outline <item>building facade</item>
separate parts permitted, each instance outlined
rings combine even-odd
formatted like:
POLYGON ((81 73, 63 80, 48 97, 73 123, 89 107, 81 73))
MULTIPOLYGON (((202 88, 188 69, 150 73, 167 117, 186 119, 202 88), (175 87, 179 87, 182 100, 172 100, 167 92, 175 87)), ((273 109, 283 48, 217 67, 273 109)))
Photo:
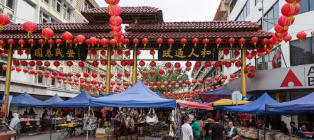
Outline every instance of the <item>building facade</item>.
MULTIPOLYGON (((282 102, 294 100, 302 97, 312 92, 314 87, 308 85, 311 82, 307 82, 300 87, 296 85, 296 83, 290 82, 287 87, 279 85, 283 82, 285 76, 288 75, 286 71, 292 70, 295 74, 300 73, 294 68, 300 68, 304 66, 310 68, 313 66, 314 59, 313 58, 313 27, 314 21, 311 17, 311 14, 314 14, 314 1, 310 0, 303 0, 299 4, 300 6, 300 10, 298 14, 294 16, 296 21, 289 27, 288 33, 292 36, 292 40, 289 42, 282 42, 276 47, 274 47, 271 54, 265 54, 261 57, 257 57, 250 60, 246 60, 248 66, 256 66, 255 79, 250 81, 247 77, 247 88, 248 94, 253 94, 257 98, 265 92, 278 101, 282 102), (306 32, 307 38, 301 41, 295 36, 302 31, 306 32), (266 86, 272 88, 256 88, 261 86, 266 86), (279 79, 279 73, 283 73, 283 77, 279 79), (269 80, 265 82, 265 78, 269 80), (260 82, 264 80, 264 84, 260 82), (270 86, 269 84, 273 85, 275 86, 270 86)), ((258 0, 227 0, 223 1, 229 6, 229 15, 228 19, 232 21, 248 21, 260 23, 264 31, 265 30, 275 33, 274 27, 278 22, 278 18, 283 15, 281 13, 281 7, 287 2, 284 0, 263 0, 263 3, 258 0), (264 10, 264 14, 262 13, 262 9, 264 10), (264 20, 261 20, 263 16, 264 20)), ((286 122, 295 121, 296 125, 300 127, 302 123, 298 123, 299 120, 307 120, 306 116, 300 115, 298 116, 288 117, 282 116, 281 119, 286 122)), ((240 86, 241 80, 240 78, 231 82, 225 86, 226 88, 241 91, 240 86)), ((224 68, 224 72, 229 78, 231 74, 235 74, 239 76, 241 70, 233 66, 228 70, 224 68)), ((231 53, 224 58, 229 59, 236 58, 231 50, 231 53)), ((310 70, 305 68, 299 71, 308 71, 310 70)), ((301 75, 296 77, 300 79, 301 75)), ((302 82, 308 79, 304 78, 302 82)), ((308 128, 312 128, 312 126, 307 126, 308 128)))
MULTIPOLYGON (((31 21, 38 24, 38 27, 43 28, 49 27, 58 30, 57 26, 71 26, 71 23, 87 23, 88 21, 81 13, 81 11, 99 7, 97 3, 93 0, 0 0, 0 10, 10 18, 12 26, 22 24, 27 21, 31 21), (60 24, 58 23, 70 23, 68 24, 60 24)), ((11 86, 10 91, 13 95, 17 95, 26 92, 30 94, 42 96, 41 98, 44 99, 48 98, 57 94, 62 97, 74 97, 83 90, 87 90, 81 87, 57 82, 57 79, 53 79, 39 76, 35 76, 27 73, 12 71, 11 80, 11 86)), ((106 73, 106 67, 101 65, 96 68, 92 66, 92 62, 87 61, 83 62, 86 64, 82 68, 78 66, 78 61, 73 61, 74 65, 70 67, 66 65, 66 61, 59 61, 61 66, 57 67, 52 66, 54 61, 49 61, 52 65, 48 68, 44 66, 38 67, 32 67, 28 66, 25 68, 31 69, 54 72, 53 71, 69 73, 89 73, 89 75, 97 72, 98 76, 95 80, 104 82, 103 78, 99 77, 99 73, 106 73)), ((121 73, 130 72, 132 76, 132 72, 128 66, 124 67, 118 62, 117 65, 111 67, 111 72, 115 75, 112 79, 112 81, 119 82, 127 82, 131 81, 130 78, 122 77, 121 78, 116 76, 117 73, 121 73)), ((4 92, 4 83, 6 74, 6 70, 0 69, 0 91, 4 92)), ((98 59, 107 59, 106 55, 102 56, 98 51, 98 55, 87 55, 87 58, 98 59)), ((7 55, 0 55, 0 65, 6 65, 7 59, 7 55)), ((30 58, 30 55, 23 54, 21 56, 16 53, 12 56, 17 59, 21 58, 23 59, 30 58)), ((88 89, 87 92, 92 95, 99 96, 101 93, 88 89)), ((115 53, 111 58, 123 58, 115 53)), ((94 80, 92 77, 86 79, 82 76, 86 80, 94 80)), ((68 31, 66 29, 62 32, 68 31)), ((60 27, 59 30, 63 30, 60 27)))

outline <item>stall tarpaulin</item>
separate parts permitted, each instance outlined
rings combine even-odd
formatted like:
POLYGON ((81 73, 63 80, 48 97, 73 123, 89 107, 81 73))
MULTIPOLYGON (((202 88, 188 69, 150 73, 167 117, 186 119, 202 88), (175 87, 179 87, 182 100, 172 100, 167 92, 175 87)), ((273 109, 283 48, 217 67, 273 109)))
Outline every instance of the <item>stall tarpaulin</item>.
POLYGON ((26 92, 22 94, 17 96, 13 97, 11 101, 10 106, 25 106, 42 107, 50 107, 51 105, 51 103, 47 103, 39 100, 31 96, 27 93, 26 92))
POLYGON ((81 93, 73 98, 67 100, 62 102, 54 103, 51 105, 54 107, 88 107, 89 105, 89 99, 94 97, 92 97, 84 91, 81 92, 81 93))
POLYGON ((197 98, 199 99, 196 99, 193 101, 201 104, 203 103, 201 99, 202 98, 197 98))
MULTIPOLYGON (((263 94, 263 95, 256 100, 248 104, 242 105, 240 106, 226 107, 223 109, 227 111, 238 112, 248 113, 259 114, 264 114, 265 112, 265 105, 268 104, 279 103, 279 102, 275 100, 266 93, 263 94)), ((265 113, 270 114, 287 115, 294 115, 295 113, 288 111, 268 111, 265 113)))
POLYGON ((101 107, 122 107, 141 108, 164 108, 175 107, 177 106, 176 101, 175 99, 164 99, 160 97, 155 93, 148 88, 140 81, 133 86, 125 91, 122 92, 113 96, 104 97, 96 98, 90 98, 90 106, 101 107))
MULTIPOLYGON (((231 96, 234 91, 235 90, 231 90, 224 88, 220 88, 210 91, 199 94, 202 101, 205 102, 211 102, 219 100, 223 98, 227 98, 231 99, 231 96)), ((251 97, 253 96, 248 94, 247 96, 251 97)))
POLYGON ((314 92, 310 94, 301 98, 294 100, 286 102, 280 103, 267 103, 266 105, 266 109, 271 110, 290 110, 294 112, 298 112, 306 110, 314 110, 314 100, 313 102, 314 96, 314 92))
MULTIPOLYGON (((236 105, 236 102, 231 99, 223 99, 219 100, 215 102, 214 102, 212 106, 215 106, 213 107, 218 106, 229 106, 236 105)), ((247 104, 252 102, 250 101, 242 101, 238 102, 238 105, 247 104)))
POLYGON ((45 102, 49 103, 53 103, 62 102, 63 101, 56 93, 53 97, 45 101, 45 102))
POLYGON ((166 99, 160 91, 158 90, 156 93, 157 95, 164 99, 166 99))
POLYGON ((213 107, 201 104, 194 102, 187 101, 181 100, 179 100, 177 101, 180 106, 183 107, 195 108, 202 109, 213 110, 213 107))

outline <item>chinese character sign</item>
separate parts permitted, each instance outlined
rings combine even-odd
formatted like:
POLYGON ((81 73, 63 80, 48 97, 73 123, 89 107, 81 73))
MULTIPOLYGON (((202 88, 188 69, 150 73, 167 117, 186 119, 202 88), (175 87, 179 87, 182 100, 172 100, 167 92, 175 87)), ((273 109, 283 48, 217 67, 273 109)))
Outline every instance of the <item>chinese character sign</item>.
POLYGON ((169 46, 160 46, 160 48, 158 51, 158 60, 161 61, 175 61, 190 60, 209 61, 218 61, 218 50, 217 50, 215 45, 209 46, 211 45, 209 45, 205 47, 200 45, 195 47, 194 45, 186 45, 183 49, 183 46, 181 45, 174 45, 170 48, 169 46))
POLYGON ((81 45, 77 45, 79 46, 74 47, 76 46, 62 46, 56 47, 58 46, 52 46, 50 50, 50 46, 42 46, 44 47, 38 46, 33 46, 31 50, 31 59, 34 60, 85 60, 86 58, 85 47, 81 45))

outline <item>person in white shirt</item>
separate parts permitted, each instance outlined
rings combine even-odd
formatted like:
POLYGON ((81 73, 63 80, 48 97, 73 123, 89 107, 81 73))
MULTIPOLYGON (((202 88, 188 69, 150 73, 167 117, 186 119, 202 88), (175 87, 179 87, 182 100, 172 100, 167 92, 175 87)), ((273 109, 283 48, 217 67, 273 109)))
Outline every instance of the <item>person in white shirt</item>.
POLYGON ((72 119, 72 118, 69 113, 68 115, 67 113, 66 117, 67 123, 71 123, 72 119))
POLYGON ((183 139, 181 140, 193 140, 193 133, 192 128, 189 123, 190 123, 190 119, 189 116, 184 116, 183 118, 184 122, 184 126, 183 124, 182 127, 183 139))
POLYGON ((190 125, 191 125, 194 118, 194 113, 191 111, 189 115, 190 123, 189 121, 190 125))

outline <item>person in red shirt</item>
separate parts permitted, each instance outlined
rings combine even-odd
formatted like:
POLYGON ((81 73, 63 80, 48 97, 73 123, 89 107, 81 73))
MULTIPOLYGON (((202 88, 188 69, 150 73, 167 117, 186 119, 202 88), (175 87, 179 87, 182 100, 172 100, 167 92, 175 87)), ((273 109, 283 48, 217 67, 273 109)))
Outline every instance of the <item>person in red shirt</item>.
POLYGON ((263 121, 260 119, 259 119, 257 124, 258 124, 259 129, 263 129, 263 121))

